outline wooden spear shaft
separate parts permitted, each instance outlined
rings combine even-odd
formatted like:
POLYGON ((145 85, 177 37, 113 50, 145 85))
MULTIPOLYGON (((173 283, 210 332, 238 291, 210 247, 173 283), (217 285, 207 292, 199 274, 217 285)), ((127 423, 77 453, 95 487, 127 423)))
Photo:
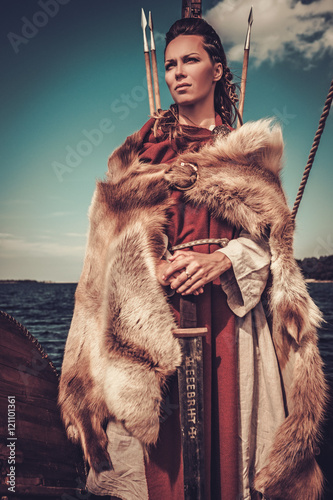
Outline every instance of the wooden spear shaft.
MULTIPOLYGON (((248 68, 249 54, 249 49, 244 49, 244 54, 243 63, 242 74, 240 92, 240 96, 238 109, 240 117, 241 117, 242 119, 243 115, 245 96, 246 87, 247 75, 248 68)), ((237 127, 238 129, 241 125, 239 117, 238 118, 237 127)))
POLYGON ((149 52, 144 52, 146 70, 147 80, 147 86, 148 92, 149 104, 150 114, 153 115, 155 111, 154 100, 153 89, 152 80, 152 76, 150 63, 150 59, 149 52))
POLYGON ((161 105, 160 94, 158 76, 157 63, 156 54, 156 50, 151 50, 152 66, 153 73, 154 91, 155 96, 156 110, 157 110, 161 109, 161 105))

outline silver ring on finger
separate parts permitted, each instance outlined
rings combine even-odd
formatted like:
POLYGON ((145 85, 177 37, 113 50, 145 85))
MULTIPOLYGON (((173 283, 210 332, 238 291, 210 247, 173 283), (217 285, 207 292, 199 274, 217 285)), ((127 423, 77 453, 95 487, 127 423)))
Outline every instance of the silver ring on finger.
POLYGON ((192 277, 185 269, 185 273, 186 275, 188 280, 192 278, 192 277))

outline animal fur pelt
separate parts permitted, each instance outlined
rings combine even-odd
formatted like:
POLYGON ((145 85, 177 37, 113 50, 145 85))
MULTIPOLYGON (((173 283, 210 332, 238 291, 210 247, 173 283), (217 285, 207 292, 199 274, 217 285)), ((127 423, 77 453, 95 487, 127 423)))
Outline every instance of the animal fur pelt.
POLYGON ((323 480, 321 472, 315 460, 320 424, 323 417, 326 389, 317 343, 316 329, 321 322, 321 314, 309 296, 302 276, 293 255, 293 224, 279 178, 283 148, 281 131, 268 120, 247 124, 193 153, 183 153, 171 166, 143 164, 138 159, 141 143, 138 133, 132 136, 111 156, 106 182, 98 182, 90 210, 90 230, 83 272, 76 291, 74 316, 67 341, 60 385, 59 401, 68 436, 81 442, 86 457, 93 468, 112 467, 106 448, 105 423, 110 419, 118 420, 147 447, 156 442, 159 430, 160 403, 164 384, 181 360, 179 344, 172 336, 174 321, 162 288, 156 279, 155 264, 164 252, 163 235, 168 222, 171 187, 190 187, 184 193, 188 203, 207 206, 214 217, 221 218, 257 237, 269 234, 272 282, 269 301, 272 320, 272 332, 285 389, 288 415, 277 433, 267 465, 256 476, 254 486, 269 499, 314 500, 319 498, 323 480), (198 179, 193 173, 193 163, 198 167, 198 179))

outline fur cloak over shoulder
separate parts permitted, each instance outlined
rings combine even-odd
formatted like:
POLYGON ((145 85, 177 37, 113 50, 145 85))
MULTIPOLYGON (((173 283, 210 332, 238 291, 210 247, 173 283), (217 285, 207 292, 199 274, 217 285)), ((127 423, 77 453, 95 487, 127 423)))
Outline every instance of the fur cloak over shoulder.
POLYGON ((273 339, 279 363, 286 399, 287 417, 277 432, 267 464, 256 476, 254 487, 269 499, 314 500, 320 497, 323 481, 322 474, 315 460, 320 424, 323 418, 326 390, 318 348, 316 330, 321 320, 320 313, 308 294, 305 283, 293 255, 293 223, 279 180, 283 147, 281 129, 267 120, 248 123, 226 136, 218 136, 214 143, 204 145, 198 152, 184 153, 171 165, 152 165, 139 162, 138 154, 142 145, 138 132, 131 136, 110 157, 106 182, 98 182, 90 210, 90 228, 83 271, 75 295, 75 308, 66 346, 61 378, 59 399, 63 420, 70 438, 80 442, 89 465, 97 469, 112 467, 107 451, 106 422, 113 419, 118 421, 147 448, 158 439, 160 408, 164 385, 181 361, 180 346, 172 334, 175 323, 162 287, 157 280, 155 270, 156 262, 164 252, 163 235, 168 222, 171 187, 189 187, 185 192, 186 201, 197 206, 205 204, 214 217, 223 219, 257 237, 269 235, 272 281, 269 297, 273 339), (193 164, 196 164, 198 176, 194 175, 193 164))

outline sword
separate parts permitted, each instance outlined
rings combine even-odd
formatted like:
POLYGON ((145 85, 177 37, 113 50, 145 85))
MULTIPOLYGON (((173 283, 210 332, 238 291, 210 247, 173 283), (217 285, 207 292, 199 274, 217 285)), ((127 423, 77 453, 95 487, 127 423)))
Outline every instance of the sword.
POLYGON ((179 398, 181 426, 184 484, 184 500, 205 500, 204 479, 204 455, 205 451, 204 442, 204 416, 203 393, 203 354, 202 337, 206 335, 207 328, 197 328, 196 301, 195 296, 185 296, 180 298, 180 328, 173 331, 174 336, 178 338, 181 346, 183 357, 181 366, 177 368, 178 376, 179 398))
MULTIPOLYGON (((180 297, 180 328, 172 332, 179 340, 183 355, 182 365, 177 369, 178 375, 179 401, 180 411, 183 464, 184 488, 184 500, 205 500, 205 494, 204 475, 205 471, 204 462, 205 447, 204 442, 204 414, 203 391, 203 351, 202 338, 208 332, 207 328, 197 328, 196 300, 193 295, 180 297)), ((182 18, 196 17, 201 18, 202 14, 201 5, 201 0, 194 1, 190 0, 182 0, 182 18)))

